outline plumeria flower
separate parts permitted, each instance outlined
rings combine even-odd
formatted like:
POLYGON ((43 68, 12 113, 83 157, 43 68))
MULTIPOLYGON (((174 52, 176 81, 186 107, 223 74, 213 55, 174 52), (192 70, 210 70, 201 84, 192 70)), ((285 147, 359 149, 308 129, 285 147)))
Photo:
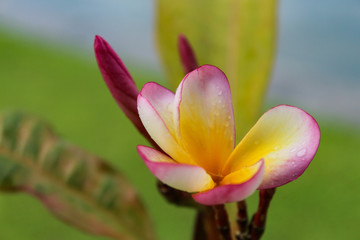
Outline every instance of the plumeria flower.
MULTIPOLYGON (((162 151, 162 153, 148 147, 140 146, 138 148, 140 154, 152 172, 163 182, 178 189, 193 193, 194 198, 197 202, 209 205, 237 201, 245 198, 253 192, 256 188, 263 189, 280 186, 295 179, 302 174, 312 159, 318 147, 320 135, 318 126, 314 119, 305 112, 297 108, 283 105, 274 108, 265 113, 234 150, 234 123, 229 86, 228 82, 224 74, 216 67, 204 66, 187 75, 180 85, 175 95, 168 90, 154 83, 149 83, 145 85, 139 96, 138 106, 143 123, 139 117, 136 107, 136 100, 139 93, 131 76, 122 61, 108 43, 101 36, 96 36, 94 46, 97 61, 103 77, 111 93, 118 104, 142 135, 146 137, 152 145, 162 151), (156 143, 161 144, 159 149, 156 143)), ((179 37, 179 49, 185 73, 195 69, 197 64, 191 47, 184 36, 179 37)))
POLYGON ((278 187, 296 179, 301 175, 310 163, 316 153, 320 139, 320 131, 317 123, 308 113, 296 107, 285 105, 276 106, 265 113, 235 147, 235 126, 231 95, 228 81, 224 73, 214 66, 204 65, 187 74, 178 87, 175 94, 162 86, 152 82, 145 84, 138 96, 137 103, 140 118, 146 130, 163 152, 146 146, 137 146, 138 152, 151 172, 164 183, 174 188, 191 193, 196 202, 206 205, 214 205, 243 200, 250 195, 257 189, 265 189, 278 187))

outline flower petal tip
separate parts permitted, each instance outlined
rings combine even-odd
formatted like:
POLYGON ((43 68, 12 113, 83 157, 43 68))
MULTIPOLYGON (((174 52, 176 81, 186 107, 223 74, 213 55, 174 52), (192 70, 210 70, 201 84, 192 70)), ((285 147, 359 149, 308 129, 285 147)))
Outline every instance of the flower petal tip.
POLYGON ((294 116, 296 116, 292 118, 297 120, 292 123, 299 129, 291 143, 285 148, 271 154, 279 156, 278 160, 268 161, 266 163, 266 173, 263 181, 259 187, 259 189, 265 189, 278 187, 295 180, 302 175, 313 159, 319 146, 320 140, 320 129, 315 119, 305 111, 297 107, 286 105, 280 105, 268 111, 278 111, 282 112, 285 111, 294 116))
POLYGON ((95 49, 98 48, 101 43, 105 41, 101 36, 97 35, 95 35, 94 42, 94 47, 95 49))

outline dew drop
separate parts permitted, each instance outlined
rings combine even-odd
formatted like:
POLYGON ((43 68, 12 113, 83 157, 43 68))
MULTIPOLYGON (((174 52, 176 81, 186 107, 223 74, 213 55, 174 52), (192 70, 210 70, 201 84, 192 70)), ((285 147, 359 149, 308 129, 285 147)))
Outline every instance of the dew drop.
POLYGON ((220 90, 218 93, 219 96, 222 95, 222 91, 220 90))
POLYGON ((306 153, 306 149, 305 148, 303 149, 299 151, 298 151, 296 155, 298 156, 296 157, 303 157, 306 153))
POLYGON ((295 147, 291 149, 290 152, 293 153, 297 150, 296 149, 295 147))

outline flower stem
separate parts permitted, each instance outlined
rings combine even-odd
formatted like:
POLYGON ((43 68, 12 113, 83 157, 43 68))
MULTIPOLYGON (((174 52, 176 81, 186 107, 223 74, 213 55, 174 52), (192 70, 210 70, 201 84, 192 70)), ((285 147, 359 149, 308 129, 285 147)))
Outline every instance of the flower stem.
POLYGON ((224 204, 220 204, 222 205, 215 205, 213 206, 216 224, 219 232, 222 237, 223 240, 230 240, 232 239, 231 234, 230 224, 228 219, 228 215, 226 210, 224 204))
POLYGON ((248 218, 246 201, 244 200, 242 201, 237 202, 237 206, 238 210, 237 215, 237 220, 238 228, 239 232, 236 235, 236 239, 239 240, 243 240, 247 232, 248 218))
POLYGON ((212 208, 211 207, 207 207, 202 210, 198 210, 197 213, 195 226, 194 231, 193 240, 222 240, 222 238, 219 233, 218 235, 217 225, 214 216, 214 212, 212 208))
POLYGON ((255 213, 251 222, 251 226, 249 226, 249 232, 251 235, 251 240, 259 240, 263 234, 265 230, 265 226, 267 213, 271 200, 275 192, 275 188, 270 189, 260 190, 260 196, 258 208, 257 212, 255 213))

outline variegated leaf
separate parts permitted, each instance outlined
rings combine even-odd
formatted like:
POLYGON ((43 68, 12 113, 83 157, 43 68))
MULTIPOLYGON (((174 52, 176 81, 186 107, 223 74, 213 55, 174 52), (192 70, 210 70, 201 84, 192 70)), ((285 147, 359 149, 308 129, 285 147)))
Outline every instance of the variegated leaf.
POLYGON ((60 139, 47 124, 40 120, 22 113, 8 113, 0 115, 0 190, 8 192, 23 191, 35 196, 57 217, 80 229, 92 234, 105 236, 115 239, 133 240, 154 239, 153 231, 148 215, 140 201, 136 191, 122 175, 110 166, 103 160, 88 153, 83 150, 60 139))

